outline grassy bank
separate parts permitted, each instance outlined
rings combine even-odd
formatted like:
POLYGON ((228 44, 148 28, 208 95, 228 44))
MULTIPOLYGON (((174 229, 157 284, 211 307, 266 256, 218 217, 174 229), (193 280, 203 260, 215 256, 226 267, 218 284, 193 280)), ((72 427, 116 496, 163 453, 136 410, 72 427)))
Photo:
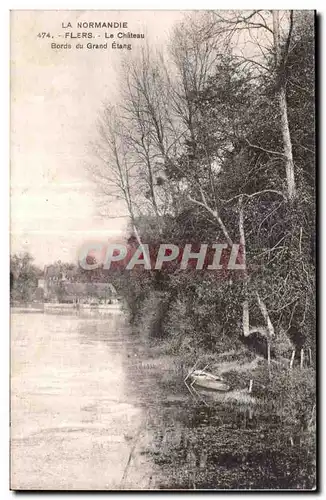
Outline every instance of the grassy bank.
POLYGON ((139 351, 140 372, 155 372, 162 396, 162 406, 157 409, 161 418, 155 417, 154 440, 143 452, 150 455, 161 471, 162 480, 158 487, 165 489, 241 488, 312 489, 315 485, 315 457, 316 453, 315 432, 315 370, 310 367, 301 368, 297 361, 290 370, 288 358, 274 359, 269 367, 265 358, 256 355, 240 343, 236 348, 224 348, 216 343, 216 351, 198 347, 192 350, 191 345, 179 344, 179 352, 175 335, 158 338, 152 332, 157 319, 154 308, 139 318, 139 323, 134 325, 134 332, 147 349, 139 351), (184 384, 184 379, 197 360, 199 369, 207 365, 207 369, 214 374, 222 375, 230 386, 230 391, 226 393, 215 393, 198 390, 200 398, 190 394, 184 384), (248 394, 249 380, 253 380, 252 393, 248 394))
POLYGON ((279 366, 273 366, 268 370, 264 361, 256 359, 236 365, 233 361, 225 361, 222 354, 212 366, 212 372, 222 373, 232 385, 230 392, 223 394, 201 394, 202 400, 187 394, 184 400, 176 397, 182 390, 182 376, 186 373, 182 369, 182 361, 164 354, 160 357, 156 346, 154 358, 148 360, 144 367, 161 371, 158 381, 165 396, 164 405, 159 409, 160 419, 155 421, 154 442, 143 452, 150 455, 164 478, 158 486, 163 489, 232 489, 236 488, 251 489, 265 488, 288 489, 312 489, 315 485, 315 430, 314 373, 308 369, 295 368, 291 371, 280 370, 279 366), (248 395, 246 387, 250 377, 254 380, 252 394, 248 395), (174 394, 176 402, 171 409, 174 394))

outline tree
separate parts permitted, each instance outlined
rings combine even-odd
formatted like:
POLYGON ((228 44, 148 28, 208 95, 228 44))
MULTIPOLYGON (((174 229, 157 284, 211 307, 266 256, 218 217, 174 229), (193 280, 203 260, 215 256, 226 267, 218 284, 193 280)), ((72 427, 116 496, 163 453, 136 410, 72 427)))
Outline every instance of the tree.
POLYGON ((11 299, 14 301, 28 302, 32 297, 38 285, 38 278, 42 275, 42 271, 38 267, 33 264, 34 258, 27 252, 19 254, 15 254, 10 257, 11 289, 11 299))
POLYGON ((131 221, 135 220, 135 186, 134 178, 135 164, 125 144, 123 126, 115 108, 113 105, 107 104, 102 111, 98 124, 98 138, 93 145, 96 162, 89 165, 89 169, 100 190, 101 194, 107 199, 112 200, 123 200, 127 209, 131 221))
MULTIPOLYGON (((313 87, 311 55, 313 51, 313 25, 310 14, 277 13, 262 11, 221 13, 211 11, 202 13, 192 13, 172 32, 168 54, 154 54, 147 48, 125 66, 124 79, 127 84, 115 112, 119 115, 118 151, 124 152, 125 168, 132 171, 135 188, 130 190, 130 203, 138 209, 130 215, 132 232, 136 233, 138 241, 182 243, 227 241, 228 245, 240 241, 242 245, 242 257, 247 263, 247 272, 215 285, 210 281, 216 303, 216 312, 225 324, 222 329, 234 337, 239 332, 246 337, 257 331, 267 337, 269 344, 280 334, 298 328, 297 340, 304 343, 314 336, 308 332, 314 318, 312 241, 314 220, 313 143, 313 87), (304 88, 306 99, 299 95, 299 86, 304 88)), ((206 286, 201 278, 188 275, 152 273, 145 279, 130 275, 127 296, 136 302, 138 311, 152 293, 172 294, 185 305, 198 300, 206 286)), ((187 315, 194 320, 184 332, 186 337, 197 320, 186 306, 187 315)), ((209 327, 208 317, 198 319, 198 328, 209 327)), ((108 177, 112 165, 119 168, 116 160, 109 164, 108 177)), ((108 156, 112 151, 112 143, 106 146, 108 156)), ((120 183, 119 190, 125 198, 125 194, 120 183)))
MULTIPOLYGON (((275 155, 283 156, 286 174, 287 196, 291 203, 296 196, 296 186, 291 136, 289 123, 287 103, 288 62, 290 53, 293 48, 293 32, 295 20, 293 11, 282 11, 282 23, 280 19, 280 12, 275 10, 271 11, 256 10, 251 12, 233 12, 228 15, 223 15, 213 12, 213 18, 208 28, 206 36, 222 36, 226 44, 230 46, 236 37, 242 36, 244 40, 239 54, 239 43, 233 50, 233 56, 238 59, 241 66, 252 68, 256 78, 267 76, 273 81, 275 98, 278 108, 278 116, 282 140, 283 153, 275 151, 275 155)), ((259 148, 259 144, 254 146, 259 148)))

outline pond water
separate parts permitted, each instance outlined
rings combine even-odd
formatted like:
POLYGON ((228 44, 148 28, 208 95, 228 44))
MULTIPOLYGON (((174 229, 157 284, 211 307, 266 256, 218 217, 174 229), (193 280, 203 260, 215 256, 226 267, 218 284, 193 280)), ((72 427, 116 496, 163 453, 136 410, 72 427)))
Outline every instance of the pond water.
POLYGON ((11 325, 11 489, 76 489, 81 490, 187 488, 313 488, 313 460, 301 439, 290 443, 276 416, 266 415, 245 407, 231 406, 208 407, 200 401, 193 399, 182 382, 182 376, 175 367, 151 357, 151 349, 145 346, 133 335, 122 314, 103 316, 30 313, 12 313, 11 325))

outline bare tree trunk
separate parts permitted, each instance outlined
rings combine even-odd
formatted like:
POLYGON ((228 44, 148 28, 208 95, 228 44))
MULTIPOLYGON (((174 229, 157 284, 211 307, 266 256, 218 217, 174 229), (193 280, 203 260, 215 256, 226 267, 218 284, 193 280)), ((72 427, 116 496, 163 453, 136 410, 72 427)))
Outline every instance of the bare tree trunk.
POLYGON ((281 54, 280 37, 279 16, 279 11, 275 10, 272 11, 273 24, 273 28, 274 46, 275 55, 276 67, 278 68, 279 65, 281 60, 281 54))
POLYGON ((246 267, 246 254, 245 241, 244 222, 243 206, 242 204, 244 198, 240 195, 239 202, 239 223, 240 243, 242 250, 242 262, 245 266, 244 275, 244 291, 243 314, 243 335, 247 338, 250 334, 249 308, 248 295, 248 275, 246 267))
POLYGON ((144 249, 142 244, 141 239, 136 226, 134 222, 132 225, 132 226, 138 243, 140 248, 142 248, 144 259, 146 263, 146 265, 150 268, 151 268, 151 264, 149 260, 148 261, 148 257, 147 253, 144 249))
POLYGON ((271 338, 275 335, 273 326, 271 321, 265 304, 262 300, 256 291, 259 307, 267 325, 267 331, 265 328, 257 327, 250 329, 249 309, 248 294, 248 274, 246 266, 246 252, 245 241, 244 220, 243 207, 242 203, 244 198, 241 195, 239 198, 239 222, 240 244, 242 248, 242 262, 245 267, 244 274, 244 291, 243 314, 243 334, 246 338, 252 333, 256 331, 259 332, 267 337, 267 354, 268 364, 270 364, 270 344, 271 338))
POLYGON ((312 356, 311 349, 309 346, 308 351, 309 366, 313 365, 312 364, 312 356))
POLYGON ((232 247, 233 243, 233 242, 221 218, 220 217, 219 212, 210 208, 206 200, 203 190, 200 190, 201 192, 202 201, 197 200, 188 195, 188 199, 197 205, 202 207, 206 209, 217 221, 224 235, 229 246, 232 247))
POLYGON ((301 370, 303 368, 304 358, 304 350, 302 347, 300 355, 300 366, 301 370))
POLYGON ((275 335, 274 328, 269 316, 266 305, 265 304, 262 300, 257 291, 257 298, 259 307, 267 325, 267 354, 268 366, 270 363, 271 359, 270 352, 270 348, 271 338, 275 335))
POLYGON ((270 339, 271 338, 267 337, 267 362, 269 366, 271 362, 271 356, 270 343, 270 339))
POLYGON ((151 162, 146 152, 147 159, 146 161, 148 173, 148 180, 150 192, 150 195, 153 207, 157 222, 159 233, 161 233, 161 229, 160 218, 156 197, 154 186, 154 180, 151 162))
POLYGON ((244 337, 248 337, 249 336, 251 332, 250 332, 249 313, 249 304, 248 302, 246 292, 245 295, 245 299, 243 303, 243 333, 244 337))
POLYGON ((290 369, 292 369, 294 361, 295 355, 295 348, 292 352, 292 353, 290 361, 290 369))
POLYGON ((271 321, 265 304, 260 297, 258 293, 257 292, 257 297, 259 306, 263 316, 267 324, 267 327, 270 337, 273 337, 275 334, 273 325, 271 321))
POLYGON ((280 113, 281 129, 285 164, 288 198, 291 202, 294 198, 296 193, 293 158, 292 149, 292 145, 289 127, 287 106, 286 97, 286 77, 285 72, 286 62, 292 31, 293 19, 293 15, 291 11, 290 25, 287 43, 286 44, 282 55, 282 50, 280 37, 279 14, 277 10, 272 10, 273 22, 274 49, 275 55, 276 79, 276 86, 277 100, 280 113))
POLYGON ((278 92, 278 99, 280 112, 281 126, 283 142, 283 147, 285 159, 285 164, 287 187, 287 191, 288 197, 290 201, 294 199, 296 193, 294 171, 294 167, 292 149, 292 145, 289 128, 285 86, 282 85, 278 92))
POLYGON ((257 292, 257 298, 259 307, 264 318, 266 322, 267 326, 269 337, 273 337, 275 335, 274 328, 269 316, 266 305, 265 304, 257 292))

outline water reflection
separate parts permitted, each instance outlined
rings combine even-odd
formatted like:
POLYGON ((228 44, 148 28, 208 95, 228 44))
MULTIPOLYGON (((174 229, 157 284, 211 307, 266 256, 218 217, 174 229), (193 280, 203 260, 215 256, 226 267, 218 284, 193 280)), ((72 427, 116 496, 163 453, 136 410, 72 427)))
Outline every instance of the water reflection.
POLYGON ((133 460, 126 477, 125 471, 134 437, 144 425, 146 416, 141 406, 136 404, 136 399, 130 400, 125 379, 125 363, 128 347, 128 331, 120 316, 101 318, 83 318, 76 316, 32 314, 12 314, 12 397, 11 401, 12 441, 12 487, 22 489, 38 488, 43 489, 72 489, 147 488, 150 475, 150 461, 142 455, 133 460))
POLYGON ((32 314, 12 314, 12 488, 71 489, 113 489, 202 488, 227 489, 312 488, 314 484, 314 451, 275 414, 268 408, 225 403, 217 398, 209 400, 209 406, 192 398, 183 383, 183 374, 178 364, 164 357, 152 357, 152 352, 129 329, 121 316, 100 317, 32 314))

